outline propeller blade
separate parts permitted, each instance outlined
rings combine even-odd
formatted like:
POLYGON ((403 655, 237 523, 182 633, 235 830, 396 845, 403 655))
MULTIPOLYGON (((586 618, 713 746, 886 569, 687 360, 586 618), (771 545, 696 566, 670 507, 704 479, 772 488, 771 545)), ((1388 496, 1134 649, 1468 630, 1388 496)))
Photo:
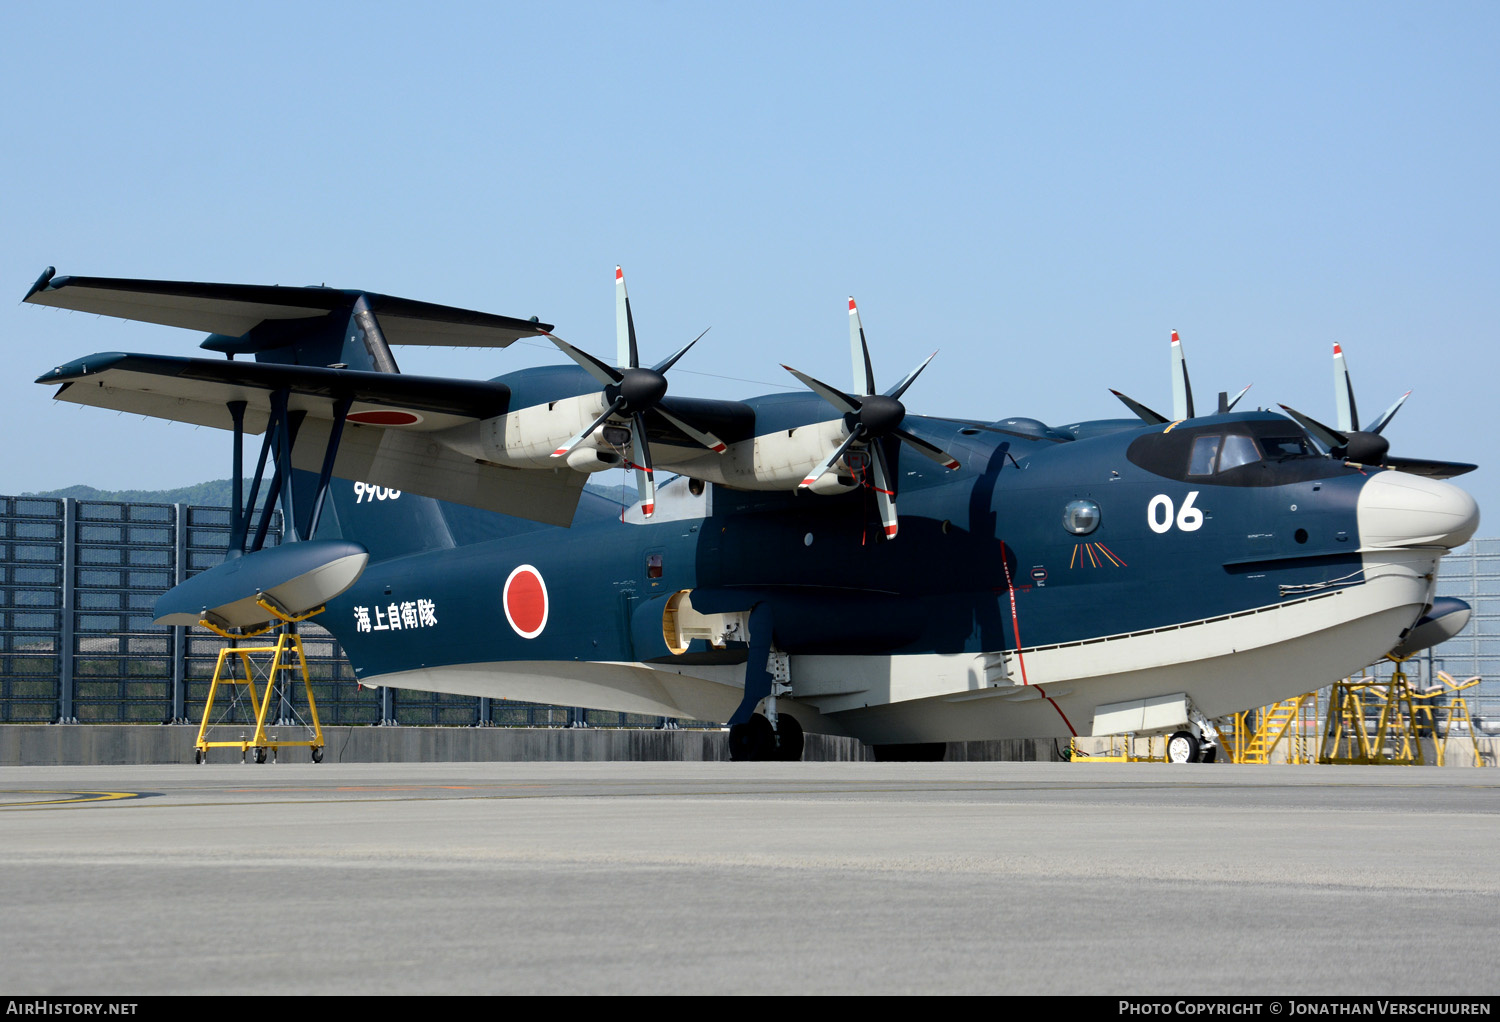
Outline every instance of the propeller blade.
POLYGON ((620 368, 639 368, 639 363, 636 336, 622 267, 616 266, 616 316, 617 338, 617 362, 620 368))
POLYGON ((653 367, 653 371, 664 374, 673 365, 709 331, 706 329, 695 338, 676 353, 667 359, 653 367))
POLYGON ((1333 350, 1335 389, 1338 429, 1345 433, 1358 430, 1359 425, 1356 401, 1345 357, 1339 344, 1335 342, 1333 350))
POLYGON ((1234 398, 1228 401, 1224 410, 1225 413, 1232 411, 1237 404, 1253 385, 1248 385, 1236 394, 1234 398))
POLYGON ((1120 400, 1145 423, 1152 425, 1166 424, 1171 420, 1118 391, 1111 389, 1110 392, 1120 400))
POLYGON ((961 467, 957 459, 947 452, 903 429, 898 428, 893 430, 892 434, 916 451, 950 470, 956 470, 961 467))
POLYGON ((1173 380, 1173 418, 1178 421, 1194 417, 1194 407, 1190 383, 1185 360, 1178 332, 1174 328, 1171 332, 1171 341, 1173 380))
POLYGON ((727 446, 713 434, 708 432, 699 430, 658 405, 654 410, 671 424, 714 453, 723 454, 727 452, 727 446))
MULTIPOLYGON (((885 396, 899 399, 932 360, 938 352, 934 350, 932 354, 897 384, 885 392, 885 396)), ((873 386, 870 393, 874 393, 873 386)))
POLYGON ((623 378, 623 373, 599 359, 575 347, 553 334, 547 333, 545 335, 563 352, 588 372, 592 377, 605 386, 617 385, 623 378))
POLYGON ((1382 413, 1368 431, 1378 435, 1391 420, 1409 396, 1412 391, 1409 390, 1399 398, 1392 406, 1382 413))
POLYGON ((896 536, 898 529, 898 521, 896 507, 896 494, 890 484, 890 478, 883 444, 878 441, 871 445, 872 454, 871 469, 873 477, 872 484, 875 490, 877 504, 886 538, 891 539, 896 536))
POLYGON ((858 400, 791 367, 783 364, 782 367, 845 414, 857 414, 862 404, 858 400))
POLYGON ((1339 448, 1346 448, 1349 443, 1349 437, 1283 404, 1279 406, 1290 416, 1301 425, 1322 445, 1329 451, 1339 448))
POLYGON ((857 426, 836 450, 816 468, 808 473, 799 485, 799 488, 810 487, 826 474, 832 467, 863 434, 863 429, 857 426))
POLYGON ((564 444, 552 452, 551 457, 563 457, 579 446, 587 437, 612 416, 625 404, 625 399, 621 396, 610 407, 591 424, 564 444))
POLYGON ((850 296, 849 302, 851 352, 854 387, 857 392, 861 385, 861 367, 863 370, 863 393, 868 395, 876 393, 873 369, 864 333, 854 298, 850 296))
POLYGON ((632 466, 636 474, 638 494, 641 501, 643 517, 649 518, 654 514, 655 494, 654 476, 650 452, 645 433, 644 415, 638 411, 631 417, 632 452, 635 462, 632 466))

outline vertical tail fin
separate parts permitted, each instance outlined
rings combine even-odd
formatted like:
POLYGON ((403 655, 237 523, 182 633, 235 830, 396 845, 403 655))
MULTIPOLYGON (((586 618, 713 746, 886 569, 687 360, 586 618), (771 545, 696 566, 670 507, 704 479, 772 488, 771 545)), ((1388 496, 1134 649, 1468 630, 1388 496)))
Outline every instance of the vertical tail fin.
MULTIPOLYGON (((430 550, 453 548, 455 543, 438 500, 389 488, 377 479, 353 481, 335 478, 330 479, 323 513, 319 520, 315 538, 342 538, 360 542, 369 550, 372 563, 430 550)), ((352 295, 349 306, 300 329, 284 346, 256 352, 256 360, 288 364, 327 366, 336 365, 367 372, 400 373, 393 355, 365 294, 352 295)), ((314 503, 318 480, 316 472, 293 471, 293 504, 298 508, 310 508, 314 503)))

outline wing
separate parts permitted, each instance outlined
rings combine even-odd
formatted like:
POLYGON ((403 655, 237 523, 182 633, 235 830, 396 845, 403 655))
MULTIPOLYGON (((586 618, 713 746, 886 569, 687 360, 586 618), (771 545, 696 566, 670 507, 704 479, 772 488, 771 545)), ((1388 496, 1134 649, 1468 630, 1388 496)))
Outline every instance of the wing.
MULTIPOLYGON (((363 293, 390 344, 506 347, 519 338, 539 335, 553 328, 550 324, 457 308, 379 294, 317 286, 293 287, 72 276, 57 277, 50 266, 22 300, 29 303, 178 327, 238 338, 266 322, 314 320, 348 308, 363 293)), ((241 353, 256 350, 253 345, 234 348, 241 353)))
POLYGON ((262 434, 271 420, 271 395, 286 390, 289 411, 303 415, 291 456, 294 468, 319 471, 335 420, 335 403, 347 399, 351 404, 332 473, 340 478, 369 481, 422 495, 557 525, 570 524, 586 477, 570 470, 511 469, 481 461, 444 443, 444 433, 505 413, 510 400, 510 389, 498 383, 283 365, 105 352, 80 359, 46 373, 36 382, 60 385, 56 399, 216 428, 233 429, 230 403, 244 402, 244 430, 262 434))

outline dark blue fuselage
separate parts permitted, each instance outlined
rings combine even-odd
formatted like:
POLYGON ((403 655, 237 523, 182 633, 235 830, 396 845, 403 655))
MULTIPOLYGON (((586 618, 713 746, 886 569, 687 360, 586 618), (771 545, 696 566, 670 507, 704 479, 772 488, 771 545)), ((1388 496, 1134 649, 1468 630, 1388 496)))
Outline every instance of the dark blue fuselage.
MULTIPOLYGON (((1192 475, 1191 453, 1204 436, 1301 437, 1296 426, 1270 413, 1241 413, 1068 440, 1025 419, 992 426, 910 416, 906 428, 956 454, 963 468, 952 472, 909 454, 898 463, 900 535, 884 541, 868 488, 835 496, 711 488, 711 513, 628 523, 617 504, 587 495, 570 530, 491 516, 493 538, 378 561, 320 619, 338 637, 362 678, 435 666, 503 661, 671 661, 653 602, 685 589, 702 612, 746 611, 764 602, 776 609, 776 644, 790 653, 963 653, 1043 646, 1157 628, 1275 604, 1303 587, 1336 583, 1359 569, 1355 503, 1366 473, 1309 453, 1260 460, 1224 471, 1192 475), (526 639, 505 614, 503 586, 519 565, 532 565, 546 589, 546 626, 526 639), (1065 527, 1065 507, 1081 499, 1097 506, 1097 528, 1079 535, 1065 527)), ((353 504, 348 483, 334 481, 339 532, 355 540, 381 528, 378 509, 353 504)), ((712 655, 742 660, 742 648, 712 655)))

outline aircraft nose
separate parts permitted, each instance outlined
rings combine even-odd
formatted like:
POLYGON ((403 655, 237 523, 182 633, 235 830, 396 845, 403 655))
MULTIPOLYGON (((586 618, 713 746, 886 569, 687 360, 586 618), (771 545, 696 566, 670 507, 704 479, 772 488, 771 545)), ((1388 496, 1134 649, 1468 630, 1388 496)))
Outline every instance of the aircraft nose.
POLYGON ((1450 549, 1460 546, 1474 535, 1479 523, 1479 509, 1473 497, 1461 488, 1446 482, 1392 470, 1375 473, 1360 490, 1357 505, 1358 527, 1362 545, 1369 547, 1441 546, 1450 549))

